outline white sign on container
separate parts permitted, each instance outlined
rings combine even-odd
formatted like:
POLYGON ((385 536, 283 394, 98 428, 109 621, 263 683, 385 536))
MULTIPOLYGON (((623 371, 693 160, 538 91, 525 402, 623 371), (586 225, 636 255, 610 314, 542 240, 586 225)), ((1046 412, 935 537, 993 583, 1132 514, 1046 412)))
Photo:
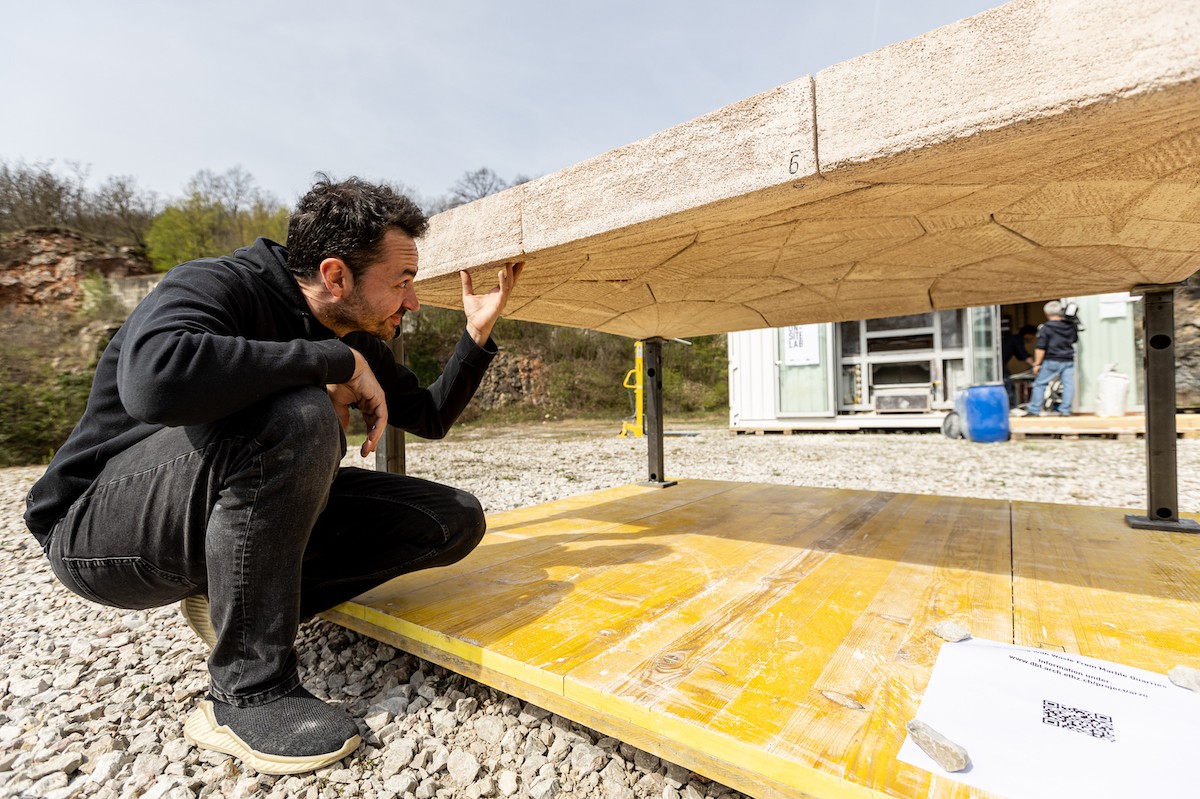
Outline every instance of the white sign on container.
POLYGON ((1114 318, 1123 318, 1127 316, 1130 294, 1127 292, 1119 292, 1099 295, 1098 299, 1099 305, 1099 314, 1101 319, 1114 318))
POLYGON ((815 365, 821 363, 820 344, 820 324, 806 324, 808 325, 792 326, 785 328, 784 364, 788 366, 796 366, 815 365))

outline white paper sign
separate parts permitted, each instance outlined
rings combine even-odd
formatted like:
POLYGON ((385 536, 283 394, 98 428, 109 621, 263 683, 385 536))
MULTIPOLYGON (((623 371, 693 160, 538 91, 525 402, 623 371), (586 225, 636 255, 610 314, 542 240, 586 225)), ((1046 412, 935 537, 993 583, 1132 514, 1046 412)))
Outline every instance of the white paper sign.
POLYGON ((820 363, 819 330, 819 324, 798 325, 785 328, 784 337, 785 341, 784 356, 784 365, 791 366, 816 365, 820 363))
POLYGON ((1099 305, 1099 314, 1101 319, 1110 318, 1123 318, 1127 316, 1128 306, 1131 297, 1128 292, 1119 292, 1099 295, 1098 299, 1099 305))
MULTIPOLYGON (((1167 676, 1091 658, 970 638, 964 642, 943 644, 916 717, 968 751, 972 764, 964 772, 946 773, 908 737, 899 751, 898 759, 938 775, 1013 799, 1107 798, 1200 796, 1195 767, 1197 744, 1200 740, 1200 695, 1171 684, 1167 676)), ((1165 671, 1178 664, 1164 664, 1165 671)))

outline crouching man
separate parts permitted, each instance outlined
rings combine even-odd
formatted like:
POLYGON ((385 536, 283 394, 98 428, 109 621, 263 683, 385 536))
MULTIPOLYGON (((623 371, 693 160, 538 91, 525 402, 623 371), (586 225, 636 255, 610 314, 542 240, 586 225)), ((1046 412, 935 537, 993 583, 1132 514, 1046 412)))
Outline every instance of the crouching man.
POLYGON ((357 407, 370 431, 361 453, 373 452, 388 423, 423 437, 442 438, 471 398, 497 349, 490 337, 523 265, 505 264, 492 291, 476 295, 469 274, 461 273, 467 328, 438 381, 423 389, 384 344, 395 336, 407 311, 416 311, 417 245, 428 223, 418 206, 387 188, 351 179, 338 183, 321 180, 300 201, 289 222, 287 248, 263 238, 227 257, 193 261, 174 268, 130 316, 101 356, 84 416, 27 498, 26 521, 65 587, 94 602, 135 610, 181 601, 186 619, 209 645, 210 692, 185 722, 185 736, 196 745, 234 755, 262 773, 298 773, 322 767, 351 753, 360 743, 355 721, 301 687, 294 644, 299 622, 405 572, 453 563, 472 551, 485 531, 479 501, 463 491, 405 476, 341 467, 350 408, 357 407))

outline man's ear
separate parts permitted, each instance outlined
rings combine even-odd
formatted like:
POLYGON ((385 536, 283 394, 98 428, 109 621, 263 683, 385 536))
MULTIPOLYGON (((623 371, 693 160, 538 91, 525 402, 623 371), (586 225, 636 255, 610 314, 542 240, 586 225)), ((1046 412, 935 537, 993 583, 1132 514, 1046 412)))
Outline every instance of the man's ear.
POLYGON ((323 284, 327 291, 335 297, 340 298, 344 297, 353 287, 353 276, 348 266, 339 258, 331 257, 323 260, 319 265, 318 270, 323 284))

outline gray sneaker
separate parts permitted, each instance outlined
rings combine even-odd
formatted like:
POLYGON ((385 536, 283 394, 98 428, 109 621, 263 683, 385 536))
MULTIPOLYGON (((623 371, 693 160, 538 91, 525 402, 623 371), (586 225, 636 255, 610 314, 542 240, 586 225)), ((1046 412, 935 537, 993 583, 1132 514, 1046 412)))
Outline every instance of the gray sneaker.
POLYGON ((207 696, 189 716, 184 726, 185 738, 196 746, 232 755, 260 773, 276 775, 297 774, 316 770, 345 757, 358 748, 361 742, 356 723, 343 712, 316 698, 299 685, 293 691, 277 700, 255 707, 237 707, 207 696))
POLYGON ((206 595, 199 594, 184 598, 180 603, 180 610, 187 624, 205 644, 207 644, 210 650, 216 646, 217 638, 211 619, 209 601, 206 595))

